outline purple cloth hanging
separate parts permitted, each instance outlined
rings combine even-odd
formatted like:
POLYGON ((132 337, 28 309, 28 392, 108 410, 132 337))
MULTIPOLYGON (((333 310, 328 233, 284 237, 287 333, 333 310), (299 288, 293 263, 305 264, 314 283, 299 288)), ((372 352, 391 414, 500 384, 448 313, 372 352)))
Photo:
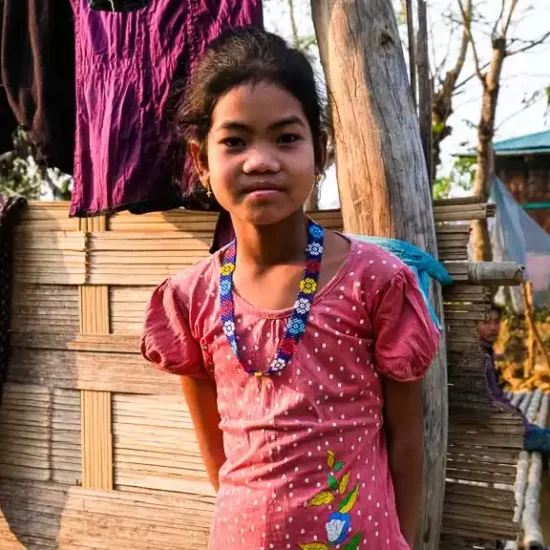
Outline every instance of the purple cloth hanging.
POLYGON ((182 148, 176 139, 166 111, 174 83, 188 76, 207 44, 226 29, 262 23, 262 0, 157 0, 137 11, 125 13, 110 13, 91 10, 87 0, 71 0, 75 18, 77 120, 73 193, 70 212, 72 216, 85 216, 126 209, 138 212, 170 209, 185 204, 185 194, 194 183, 188 163, 184 172, 178 175, 176 159, 182 148))

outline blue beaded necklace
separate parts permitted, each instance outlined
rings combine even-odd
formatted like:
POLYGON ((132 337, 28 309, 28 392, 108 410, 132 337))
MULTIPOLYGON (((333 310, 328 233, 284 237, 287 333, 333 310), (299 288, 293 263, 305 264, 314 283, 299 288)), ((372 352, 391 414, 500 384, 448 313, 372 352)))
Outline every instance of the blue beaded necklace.
POLYGON ((236 335, 236 327, 234 315, 233 286, 233 274, 235 269, 237 246, 236 239, 226 249, 221 265, 219 282, 220 290, 220 316, 223 330, 232 349, 238 361, 248 373, 259 376, 268 375, 279 372, 289 364, 296 350, 298 344, 305 331, 309 314, 317 288, 323 252, 324 234, 324 229, 313 221, 308 220, 308 244, 306 250, 306 263, 297 298, 283 338, 278 345, 276 355, 265 372, 244 367, 240 359, 236 335))

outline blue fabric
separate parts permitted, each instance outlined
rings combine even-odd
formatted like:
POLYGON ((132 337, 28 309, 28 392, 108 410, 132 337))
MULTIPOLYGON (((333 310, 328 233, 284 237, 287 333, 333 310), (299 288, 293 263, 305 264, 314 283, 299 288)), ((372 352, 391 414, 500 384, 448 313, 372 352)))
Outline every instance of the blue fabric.
POLYGON ((529 424, 526 428, 524 436, 524 450, 531 452, 539 452, 550 456, 550 429, 540 427, 534 424, 529 424))
POLYGON ((434 278, 443 285, 449 285, 453 283, 453 280, 441 263, 431 255, 419 249, 413 245, 407 242, 395 239, 358 235, 348 235, 351 237, 381 247, 393 254, 406 264, 415 274, 432 319, 438 328, 441 330, 442 326, 431 304, 429 299, 430 277, 434 278))

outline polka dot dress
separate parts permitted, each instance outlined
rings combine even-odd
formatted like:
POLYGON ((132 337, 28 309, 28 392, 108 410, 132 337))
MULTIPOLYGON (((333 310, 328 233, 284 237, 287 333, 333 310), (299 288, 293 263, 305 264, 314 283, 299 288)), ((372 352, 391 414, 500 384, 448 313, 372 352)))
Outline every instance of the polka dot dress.
MULTIPOLYGON (((349 256, 331 281, 318 291, 311 309, 306 331, 289 366, 270 377, 250 376, 238 363, 219 322, 218 277, 220 262, 219 253, 161 284, 154 292, 148 308, 142 344, 143 355, 163 371, 200 377, 211 376, 216 381, 226 460, 220 472, 220 483, 210 540, 210 550, 272 549, 341 550, 373 549, 402 550, 409 548, 400 532, 383 431, 382 375, 404 382, 422 378, 437 348, 439 334, 431 321, 414 276, 396 257, 373 245, 352 240, 349 256)), ((262 370, 271 362, 292 310, 261 311, 234 294, 236 330, 242 362, 262 370)))

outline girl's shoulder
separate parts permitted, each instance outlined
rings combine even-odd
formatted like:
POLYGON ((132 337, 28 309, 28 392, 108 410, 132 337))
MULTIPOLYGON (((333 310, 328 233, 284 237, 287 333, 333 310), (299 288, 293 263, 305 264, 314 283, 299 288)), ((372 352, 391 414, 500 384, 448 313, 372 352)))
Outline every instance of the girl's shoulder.
POLYGON ((384 286, 391 281, 394 277, 398 276, 409 269, 404 262, 395 255, 377 244, 363 241, 351 235, 345 235, 351 242, 350 252, 349 269, 354 272, 354 278, 358 281, 367 282, 369 285, 384 286))

